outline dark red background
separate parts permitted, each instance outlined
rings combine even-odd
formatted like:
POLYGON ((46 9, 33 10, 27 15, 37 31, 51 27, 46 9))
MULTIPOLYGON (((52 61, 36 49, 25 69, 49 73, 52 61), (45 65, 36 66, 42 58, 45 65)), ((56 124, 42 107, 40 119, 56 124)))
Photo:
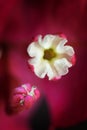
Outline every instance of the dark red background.
MULTIPOLYGON (((49 108, 51 118, 52 126, 59 127, 68 126, 87 119, 87 75, 86 77, 87 69, 87 0, 0 0, 0 50, 1 54, 0 59, 0 112, 0 130, 6 130, 4 129, 15 130, 23 130, 27 129, 25 125, 22 126, 21 123, 15 123, 16 118, 20 118, 20 115, 14 115, 17 117, 7 115, 4 110, 6 104, 12 88, 16 87, 22 84, 29 82, 38 86, 41 92, 45 95, 49 108), (55 82, 53 81, 49 81, 46 79, 41 79, 37 78, 34 74, 28 67, 27 61, 28 59, 27 51, 27 47, 30 42, 34 36, 40 34, 44 35, 48 33, 53 34, 57 33, 61 33, 62 31, 67 37, 70 43, 74 47, 76 54, 76 65, 70 69, 70 72, 60 80, 55 82)), ((27 117, 23 114, 22 117, 24 119, 27 117)))

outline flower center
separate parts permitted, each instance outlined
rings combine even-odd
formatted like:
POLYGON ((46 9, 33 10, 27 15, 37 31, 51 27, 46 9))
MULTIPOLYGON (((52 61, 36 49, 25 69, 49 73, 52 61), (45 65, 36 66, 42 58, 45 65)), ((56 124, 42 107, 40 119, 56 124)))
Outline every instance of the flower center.
POLYGON ((44 50, 44 54, 43 58, 47 60, 52 60, 55 56, 56 58, 56 54, 52 48, 46 50, 44 50))

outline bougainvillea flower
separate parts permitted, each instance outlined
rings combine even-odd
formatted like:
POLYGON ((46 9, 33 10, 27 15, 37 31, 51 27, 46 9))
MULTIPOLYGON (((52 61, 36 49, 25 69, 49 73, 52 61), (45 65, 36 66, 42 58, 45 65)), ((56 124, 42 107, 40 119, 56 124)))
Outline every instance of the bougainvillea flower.
POLYGON ((36 86, 32 86, 29 84, 25 84, 21 85, 21 86, 14 89, 13 89, 12 93, 10 97, 10 100, 8 101, 10 101, 8 106, 9 106, 11 111, 14 112, 20 112, 27 109, 31 108, 31 107, 38 98, 39 98, 40 94, 40 93, 36 86))
POLYGON ((58 35, 53 35, 47 34, 49 35, 44 36, 44 38, 42 38, 42 35, 40 35, 38 36, 36 41, 32 42, 28 47, 28 50, 27 50, 30 57, 32 57, 29 61, 28 60, 29 64, 33 66, 35 74, 40 78, 44 78, 47 75, 49 78, 49 80, 54 79, 59 79, 62 75, 66 75, 68 72, 68 68, 70 68, 71 67, 73 63, 72 61, 72 57, 73 57, 75 53, 73 48, 71 46, 67 45, 65 45, 67 41, 68 40, 64 37, 62 37, 58 35))

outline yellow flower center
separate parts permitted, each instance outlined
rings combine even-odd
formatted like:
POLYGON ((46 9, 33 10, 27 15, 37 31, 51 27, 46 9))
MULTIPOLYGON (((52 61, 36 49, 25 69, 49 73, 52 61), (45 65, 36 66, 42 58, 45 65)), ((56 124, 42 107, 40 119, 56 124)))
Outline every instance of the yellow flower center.
POLYGON ((43 58, 47 60, 51 60, 56 57, 56 54, 52 48, 44 50, 44 54, 43 58))

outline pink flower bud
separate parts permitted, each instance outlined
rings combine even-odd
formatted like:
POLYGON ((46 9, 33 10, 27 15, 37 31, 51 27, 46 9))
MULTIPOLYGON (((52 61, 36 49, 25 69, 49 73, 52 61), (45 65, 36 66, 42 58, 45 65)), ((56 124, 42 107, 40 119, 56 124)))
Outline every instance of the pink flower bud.
POLYGON ((32 86, 29 84, 23 84, 25 85, 21 85, 20 87, 15 88, 12 92, 10 100, 10 104, 9 105, 13 113, 14 112, 19 112, 30 108, 40 96, 40 93, 36 86, 32 86))

